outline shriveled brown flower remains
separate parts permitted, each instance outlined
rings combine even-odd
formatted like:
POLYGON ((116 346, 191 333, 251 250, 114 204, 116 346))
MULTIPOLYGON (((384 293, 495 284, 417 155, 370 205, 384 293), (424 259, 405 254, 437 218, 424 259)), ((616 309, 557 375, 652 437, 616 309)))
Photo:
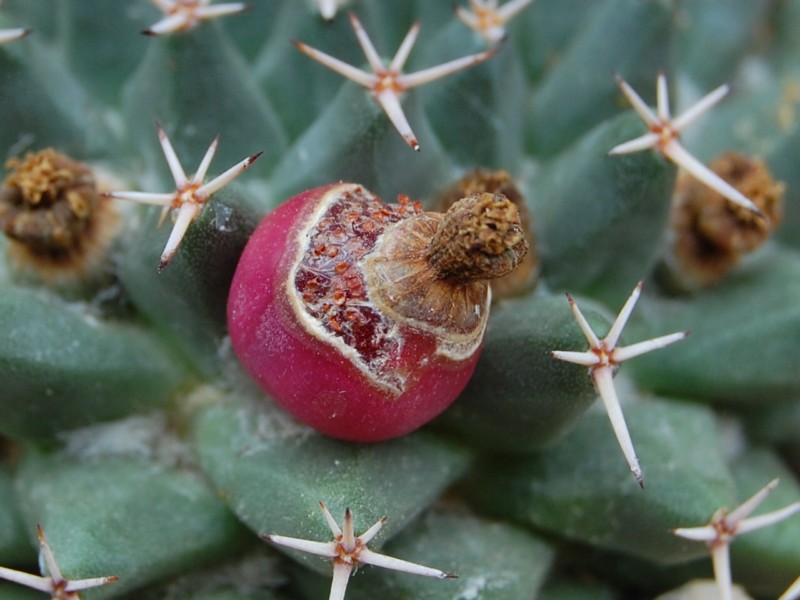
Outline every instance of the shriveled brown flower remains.
POLYGON ((444 279, 456 284, 501 277, 512 271, 527 252, 528 246, 520 224, 518 208, 502 194, 484 192, 467 196, 453 205, 443 216, 426 254, 426 259, 436 272, 437 278, 444 279))
POLYGON ((27 154, 24 159, 12 158, 5 163, 10 172, 0 189, 0 227, 11 240, 10 253, 20 266, 28 267, 46 280, 67 280, 84 277, 93 272, 102 262, 116 222, 116 215, 98 193, 94 177, 90 168, 50 149, 27 154))
POLYGON ((480 193, 463 198, 450 207, 446 213, 424 212, 394 224, 396 234, 383 236, 366 262, 367 280, 370 296, 383 313, 391 315, 394 320, 412 322, 416 327, 451 337, 457 332, 454 347, 471 348, 481 340, 488 313, 489 280, 505 275, 517 267, 527 253, 528 245, 520 224, 519 211, 509 199, 500 194, 480 193))
POLYGON ((513 271, 490 281, 494 298, 510 297, 528 290, 534 283, 538 275, 538 258, 535 248, 535 241, 532 231, 530 214, 523 195, 508 172, 504 170, 479 169, 467 173, 441 195, 438 203, 441 210, 445 211, 459 200, 470 195, 484 193, 501 194, 514 204, 519 214, 520 227, 527 242, 528 248, 527 252, 513 271))
POLYGON ((750 199, 766 218, 760 216, 738 205, 730 203, 720 194, 686 175, 681 175, 676 186, 671 217, 671 244, 666 261, 672 283, 686 290, 706 287, 718 281, 737 264, 742 256, 757 249, 780 224, 783 214, 783 184, 773 180, 765 164, 761 161, 739 153, 726 153, 717 158, 710 166, 713 171, 750 199))

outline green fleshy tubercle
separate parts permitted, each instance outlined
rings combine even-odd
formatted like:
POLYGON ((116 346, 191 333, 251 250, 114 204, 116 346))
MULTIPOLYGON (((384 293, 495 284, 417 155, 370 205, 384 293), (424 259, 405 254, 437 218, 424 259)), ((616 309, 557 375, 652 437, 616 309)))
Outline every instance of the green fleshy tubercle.
MULTIPOLYGON (((132 2, 123 10, 111 3, 100 0, 65 0, 54 7, 52 12, 57 14, 59 30, 56 35, 63 43, 62 49, 72 72, 79 78, 83 85, 105 103, 116 106, 120 101, 120 91, 145 54, 150 41, 140 33, 158 14, 154 7, 146 3, 132 2)), ((28 2, 33 5, 40 3, 28 2)))
MULTIPOLYGON (((345 83, 340 75, 313 63, 286 39, 308 42, 321 49, 336 48, 337 57, 353 65, 361 64, 364 58, 347 20, 341 18, 328 22, 312 15, 313 9, 310 2, 291 2, 282 4, 270 24, 274 31, 281 31, 280 35, 262 37, 263 44, 254 60, 253 69, 261 87, 283 120, 284 127, 291 138, 295 139, 318 120, 319 114, 327 108, 333 98, 345 83), (313 73, 314 77, 297 77, 298 73, 313 73), (341 40, 350 40, 346 45, 341 40), (292 85, 287 85, 286 81, 292 81, 292 85)), ((364 25, 372 30, 372 22, 364 25)), ((232 25, 231 19, 225 25, 232 25)))
POLYGON ((733 0, 722 3, 711 3, 700 0, 692 0, 681 3, 678 29, 677 56, 676 62, 682 66, 687 74, 700 89, 710 89, 734 78, 737 70, 748 49, 759 42, 764 29, 768 27, 773 8, 767 0, 733 0), (702 35, 697 35, 697 31, 702 31, 702 35))
MULTIPOLYGON (((450 156, 464 168, 473 168, 478 165, 484 168, 503 169, 513 172, 521 171, 524 142, 524 129, 523 124, 526 96, 525 75, 519 53, 514 47, 503 45, 489 61, 420 89, 419 93, 433 129, 443 146, 451 150, 450 156), (456 118, 462 125, 456 129, 450 125, 456 118)), ((459 56, 464 56, 486 50, 486 43, 458 20, 453 20, 424 46, 424 40, 420 42, 420 64, 440 64, 459 56)))
MULTIPOLYGON (((238 18, 224 18, 219 21, 226 35, 250 64, 254 64, 261 50, 268 45, 270 41, 276 37, 278 31, 282 31, 277 25, 279 16, 287 5, 277 2, 256 2, 249 5, 246 13, 238 18)), ((302 4, 309 14, 313 9, 311 3, 290 3, 293 7, 302 4)))
MULTIPOLYGON (((461 446, 431 434, 422 432, 378 444, 351 444, 326 438, 293 420, 268 399, 245 399, 238 393, 223 395, 214 390, 206 390, 207 397, 192 422, 192 440, 202 468, 239 518, 258 534, 276 534, 324 542, 331 541, 331 533, 319 512, 319 501, 324 502, 338 519, 348 507, 353 511, 357 531, 361 532, 385 515, 391 517, 380 537, 370 545, 375 550, 428 505, 467 469, 472 455, 461 446)), ((329 562, 293 553, 304 565, 323 573, 330 572, 329 562)))
POLYGON ((796 252, 771 246, 751 257, 723 282, 693 299, 648 297, 643 299, 632 328, 636 335, 660 331, 678 324, 692 333, 679 352, 672 348, 631 362, 631 372, 636 379, 659 393, 718 402, 747 405, 786 401, 796 398, 800 392, 797 337, 800 330, 800 255, 796 252))
POLYGON ((582 138, 579 142, 540 171, 530 184, 528 198, 542 260, 543 276, 547 279, 550 289, 581 293, 603 300, 612 306, 621 304, 634 286, 656 263, 662 250, 675 172, 672 166, 653 152, 644 152, 617 157, 607 156, 608 151, 619 142, 640 134, 641 127, 636 116, 627 114, 605 122, 582 138))
POLYGON ((646 88, 651 84, 654 74, 670 65, 669 58, 675 3, 670 1, 644 2, 637 0, 607 0, 601 10, 592 11, 593 18, 582 21, 582 28, 575 33, 559 57, 557 68, 552 69, 537 85, 530 100, 527 135, 527 150, 535 156, 550 157, 564 150, 584 133, 606 119, 619 113, 624 106, 612 77, 615 72, 624 77, 635 89, 646 88))
POLYGON ((134 142, 152 171, 166 173, 157 140, 150 128, 156 121, 168 124, 179 156, 202 156, 211 140, 220 135, 229 142, 220 144, 219 154, 215 159, 220 164, 235 164, 245 155, 263 151, 264 155, 252 168, 263 176, 279 160, 286 147, 287 139, 277 115, 255 83, 249 78, 244 60, 221 33, 217 23, 207 23, 200 27, 180 35, 150 39, 151 44, 138 68, 125 85, 123 102, 124 114, 128 122, 139 124, 132 132, 134 142), (237 140, 250 140, 250 146, 243 150, 237 140))
MULTIPOLYGON (((445 428, 454 430, 490 453, 529 453, 540 449, 566 433, 598 396, 587 370, 555 360, 549 353, 555 349, 585 349, 586 343, 564 297, 540 293, 524 298, 505 301, 494 308, 487 330, 482 354, 474 375, 457 401, 439 420, 445 428)), ((610 321, 597 312, 590 309, 586 311, 587 319, 601 331, 608 329, 610 321)))
POLYGON ((583 0, 535 0, 518 18, 512 26, 514 30, 513 38, 521 52, 529 78, 537 86, 551 73, 553 69, 578 42, 579 36, 584 36, 597 21, 597 16, 605 11, 607 2, 596 2, 588 3, 583 0))
POLYGON ((0 583, 0 600, 42 600, 41 592, 26 589, 16 585, 0 583))
POLYGON ((71 152, 86 157, 99 152, 107 143, 105 131, 87 128, 84 121, 88 118, 100 119, 99 108, 76 80, 63 66, 59 56, 33 39, 26 39, 0 47, 0 103, 3 107, 0 117, 0 145, 4 157, 19 155, 29 150, 45 148, 49 145, 58 146, 62 151, 71 152))
POLYGON ((393 202, 399 193, 407 194, 415 198, 424 195, 424 191, 444 187, 450 172, 450 167, 413 91, 403 100, 403 108, 420 141, 421 149, 418 153, 410 148, 364 89, 349 82, 336 93, 321 117, 295 141, 273 173, 271 189, 273 198, 278 204, 300 191, 337 180, 358 182, 388 202, 393 202))
MULTIPOLYGON (((479 598, 483 600, 501 600, 512 598, 538 597, 537 592, 544 582, 555 557, 552 547, 535 535, 514 525, 480 518, 459 507, 434 507, 384 546, 383 553, 419 564, 434 565, 459 576, 455 578, 441 581, 394 572, 386 572, 366 567, 349 583, 347 598, 351 600, 366 600, 379 597, 385 600, 400 600, 411 598, 418 600, 450 600, 454 598, 479 598)), ((322 591, 331 585, 326 578, 310 577, 305 573, 297 573, 297 584, 307 598, 321 597, 322 591)))
POLYGON ((0 295, 0 328, 5 333, 0 338, 0 378, 3 382, 0 398, 0 430, 10 437, 37 440, 51 440, 60 432, 154 408, 165 405, 185 380, 186 374, 183 366, 153 334, 128 323, 101 320, 83 313, 80 305, 69 305, 45 293, 19 288, 6 287, 0 295))
POLYGON ((280 588, 284 587, 287 581, 281 558, 257 540, 252 543, 244 552, 239 552, 216 565, 204 567, 186 572, 175 578, 165 580, 158 584, 136 592, 135 599, 140 600, 290 600, 289 596, 280 593, 280 588))
POLYGON ((221 367, 218 358, 219 347, 226 332, 225 321, 227 292, 240 255, 259 218, 241 187, 232 186, 212 195, 199 217, 190 227, 168 267, 159 273, 156 269, 169 232, 168 223, 159 229, 157 223, 160 211, 155 208, 143 209, 143 215, 131 238, 128 249, 119 260, 119 276, 134 304, 159 330, 164 331, 187 356, 197 369, 206 373, 219 372, 221 367))
POLYGON ((19 566, 27 562, 33 562, 36 555, 34 548, 30 542, 28 534, 24 530, 21 519, 21 512, 16 495, 13 488, 13 481, 10 473, 0 466, 0 563, 7 566, 19 566))
MULTIPOLYGON (((54 454, 28 453, 18 476, 17 488, 31 532, 40 523, 63 572, 73 578, 115 575, 121 580, 85 595, 92 598, 108 598, 139 588, 191 567, 228 556, 243 544, 245 531, 202 478, 194 471, 155 457, 95 453, 90 448, 84 457, 64 451, 54 454)), ((132 449, 139 452, 135 439, 130 439, 132 449)), ((126 441, 119 438, 113 443, 125 446, 126 441)))
POLYGON ((645 475, 646 487, 642 490, 632 481, 624 460, 607 460, 619 452, 605 413, 589 412, 569 434, 548 450, 529 458, 489 461, 476 471, 467 491, 480 509, 584 544, 668 564, 688 561, 705 555, 706 547, 674 537, 669 530, 685 523, 704 523, 709 517, 708 506, 732 505, 734 485, 722 454, 722 446, 712 413, 706 408, 661 400, 650 400, 625 407, 625 413, 645 475))
POLYGON ((786 400, 788 401, 772 404, 766 406, 760 403, 736 407, 737 413, 741 416, 744 427, 748 437, 759 444, 792 444, 800 440, 800 400, 786 400))

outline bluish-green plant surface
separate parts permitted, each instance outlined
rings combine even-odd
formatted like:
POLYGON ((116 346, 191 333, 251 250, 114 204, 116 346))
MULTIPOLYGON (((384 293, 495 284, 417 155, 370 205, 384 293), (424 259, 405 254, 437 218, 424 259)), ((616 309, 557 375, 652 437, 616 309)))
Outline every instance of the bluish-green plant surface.
MULTIPOLYGON (((800 502, 800 2, 794 0, 535 0, 506 24, 506 37, 490 60, 407 92, 401 102, 421 149, 410 148, 366 89, 315 62, 290 43, 295 39, 369 71, 347 14, 357 15, 381 55, 390 59, 415 20, 422 26, 404 71, 413 72, 488 49, 488 42, 458 19, 450 0, 350 0, 329 20, 312 0, 251 0, 249 10, 164 35, 141 35, 165 15, 147 0, 5 0, 0 8, 0 29, 30 28, 30 35, 0 46, 0 154, 5 160, 50 148, 88 165, 107 190, 171 191, 175 187, 155 130, 159 122, 187 170, 199 164, 215 135, 220 145, 208 172, 213 177, 248 156, 264 152, 247 171, 208 200, 166 269, 157 269, 171 226, 156 227, 161 208, 108 200, 119 216, 97 274, 65 284, 14 261, 13 240, 0 240, 0 566, 39 574, 37 525, 41 526, 65 578, 116 576, 120 581, 81 592, 83 599, 239 600, 327 599, 332 561, 264 542, 261 535, 276 534, 326 542, 333 538, 318 505, 323 500, 338 523, 350 507, 358 534, 386 515, 389 521, 369 545, 374 551, 459 574, 442 581, 364 565, 351 576, 347 599, 554 600, 654 598, 696 579, 714 579, 709 544, 677 537, 672 529, 704 526, 719 508, 733 509, 777 477, 781 482, 754 516, 800 502), (285 200, 311 187, 339 181, 357 181, 390 202, 402 193, 435 208, 438 195, 466 173, 478 168, 507 170, 525 196, 540 271, 537 283, 493 303, 482 355, 469 386, 440 418, 403 438, 367 444, 336 441, 299 424, 250 380, 231 350, 225 319, 227 292, 240 252, 259 220, 285 200), (680 134, 683 146, 706 165, 725 151, 743 152, 764 161, 785 190, 783 220, 771 238, 712 285, 680 293, 662 277, 671 234, 670 214, 679 168, 655 149, 612 157, 611 148, 648 132, 615 80, 621 77, 654 108, 659 74, 665 74, 674 115, 722 84, 731 85, 726 97, 680 134), (639 281, 645 285, 620 342, 628 345, 674 332, 691 331, 687 338, 615 368, 614 383, 643 474, 643 489, 631 474, 587 367, 556 360, 550 351, 586 351, 588 345, 564 293, 569 293, 601 338, 639 281)), ((733 581, 752 598, 778 598, 800 574, 800 514, 734 539, 729 547, 733 581)), ((12 583, 0 583, 0 600, 45 597, 12 583)))

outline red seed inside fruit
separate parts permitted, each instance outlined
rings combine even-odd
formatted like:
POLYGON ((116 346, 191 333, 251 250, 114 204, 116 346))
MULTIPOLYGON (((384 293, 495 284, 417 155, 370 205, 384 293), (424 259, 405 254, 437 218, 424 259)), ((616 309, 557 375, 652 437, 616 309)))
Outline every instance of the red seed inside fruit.
POLYGON ((387 226, 421 212, 421 207, 402 195, 398 204, 386 204, 360 187, 344 193, 335 203, 331 203, 306 233, 307 244, 294 273, 293 285, 302 300, 305 312, 322 326, 326 332, 338 338, 357 353, 358 361, 381 382, 391 388, 399 388, 402 382, 391 371, 391 365, 399 359, 401 342, 394 323, 376 310, 367 297, 364 275, 358 263, 373 249, 375 242, 387 226))

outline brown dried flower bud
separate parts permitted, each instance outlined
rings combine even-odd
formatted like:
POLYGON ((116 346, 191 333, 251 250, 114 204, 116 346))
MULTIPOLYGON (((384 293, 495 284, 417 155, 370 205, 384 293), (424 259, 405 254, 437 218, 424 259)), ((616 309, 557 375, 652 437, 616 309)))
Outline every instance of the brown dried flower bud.
POLYGON ((90 168, 50 149, 28 154, 24 159, 13 158, 5 163, 10 172, 0 189, 0 227, 10 240, 9 253, 19 267, 38 274, 40 278, 51 283, 67 283, 92 277, 105 260, 105 254, 117 222, 116 214, 97 191, 94 177, 90 168))
POLYGON ((519 213, 520 225, 528 245, 528 252, 515 269, 506 275, 492 279, 491 285, 494 298, 510 297, 530 289, 535 282, 538 275, 538 257, 536 253, 533 234, 530 224, 530 215, 523 196, 507 171, 497 170, 477 169, 466 174, 440 196, 437 210, 445 211, 455 203, 464 197, 480 193, 501 194, 509 199, 516 207, 519 213))
POLYGON ((773 180, 765 164, 760 160, 738 153, 726 153, 717 158, 710 166, 713 171, 749 198, 763 212, 764 218, 738 205, 729 202, 716 191, 683 174, 679 177, 673 199, 670 228, 671 236, 668 255, 665 260, 671 283, 685 290, 707 287, 722 279, 738 262, 743 255, 757 249, 779 225, 783 214, 783 184, 773 180))

